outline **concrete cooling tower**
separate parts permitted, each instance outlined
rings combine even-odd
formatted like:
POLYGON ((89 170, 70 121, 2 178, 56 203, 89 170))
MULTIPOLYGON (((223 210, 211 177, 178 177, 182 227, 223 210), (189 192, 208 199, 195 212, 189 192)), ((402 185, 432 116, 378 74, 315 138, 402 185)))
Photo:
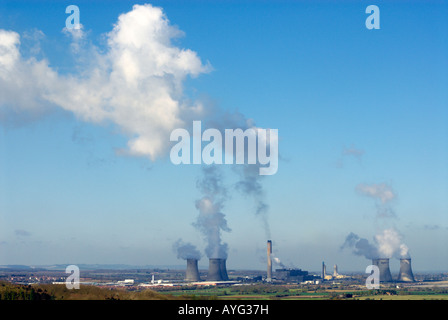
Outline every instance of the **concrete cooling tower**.
POLYGON ((187 259, 186 279, 188 281, 200 281, 200 279, 198 267, 198 260, 196 259, 187 259))
POLYGON ((226 281, 229 279, 227 274, 226 265, 226 259, 211 258, 210 260, 209 258, 209 268, 208 272, 207 281, 226 281))
POLYGON ((374 259, 372 260, 372 264, 378 266, 380 273, 380 282, 393 282, 392 277, 389 266, 389 259, 387 258, 382 258, 378 259, 374 259))
POLYGON ((220 263, 220 267, 221 275, 224 281, 228 281, 229 280, 226 267, 226 261, 225 259, 221 259, 220 263))
POLYGON ((400 259, 400 269, 398 279, 398 281, 403 282, 415 282, 415 281, 411 266, 411 260, 410 258, 408 259, 400 259))

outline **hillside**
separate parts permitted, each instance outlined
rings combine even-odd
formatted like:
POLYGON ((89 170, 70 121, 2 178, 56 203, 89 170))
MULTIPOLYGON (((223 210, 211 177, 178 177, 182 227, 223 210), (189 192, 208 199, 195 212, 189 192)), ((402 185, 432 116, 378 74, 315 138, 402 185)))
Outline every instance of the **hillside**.
POLYGON ((179 298, 171 295, 158 293, 152 290, 148 289, 141 291, 127 291, 123 289, 112 289, 86 285, 81 286, 80 289, 67 289, 65 285, 52 284, 38 285, 19 285, 6 282, 0 282, 0 300, 164 300, 185 299, 185 297, 179 298))

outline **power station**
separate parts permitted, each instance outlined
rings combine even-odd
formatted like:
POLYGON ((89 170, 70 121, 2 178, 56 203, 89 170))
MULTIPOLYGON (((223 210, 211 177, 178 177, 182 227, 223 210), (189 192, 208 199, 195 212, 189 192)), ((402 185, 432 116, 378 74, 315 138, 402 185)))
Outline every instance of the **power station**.
MULTIPOLYGON (((347 277, 338 273, 337 265, 334 265, 334 270, 332 275, 326 275, 326 263, 322 261, 321 277, 312 275, 307 272, 300 269, 291 268, 287 268, 276 258, 272 254, 272 240, 267 240, 267 268, 265 282, 281 281, 294 282, 313 281, 320 278, 322 281, 346 278, 347 277), (281 270, 276 268, 275 279, 273 273, 273 260, 282 266, 281 270)), ((229 278, 226 265, 226 259, 222 258, 210 258, 206 282, 229 282, 229 278)), ((376 258, 372 260, 372 264, 378 267, 379 271, 380 281, 382 283, 394 282, 390 269, 389 258, 376 258)), ((415 282, 415 280, 411 265, 411 258, 402 258, 400 261, 400 270, 396 282, 415 282)), ((198 259, 190 257, 187 261, 185 280, 191 282, 197 282, 204 281, 200 276, 198 265, 198 259)))

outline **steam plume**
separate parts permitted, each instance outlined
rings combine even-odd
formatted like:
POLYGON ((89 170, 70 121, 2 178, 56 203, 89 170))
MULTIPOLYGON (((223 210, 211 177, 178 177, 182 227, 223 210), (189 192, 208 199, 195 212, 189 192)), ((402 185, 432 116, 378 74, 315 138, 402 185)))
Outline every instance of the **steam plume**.
POLYGON ((365 184, 361 184, 357 185, 356 190, 358 193, 369 197, 375 200, 375 203, 377 215, 375 215, 379 218, 388 218, 395 217, 396 215, 392 207, 392 201, 396 198, 396 194, 390 186, 384 183, 379 184, 370 184, 372 185, 365 184))
POLYGON ((178 253, 177 254, 177 258, 185 260, 189 259, 193 259, 200 260, 201 256, 201 254, 197 248, 193 245, 189 243, 185 243, 180 239, 178 239, 173 245, 173 250, 178 253))
POLYGON ((341 249, 348 248, 352 249, 353 254, 363 256, 368 259, 378 258, 378 251, 375 245, 371 244, 368 240, 364 238, 360 238, 358 235, 351 232, 346 238, 344 243, 341 247, 341 249))
POLYGON ((255 203, 255 215, 261 220, 265 233, 265 237, 270 240, 271 236, 270 227, 268 221, 268 214, 269 206, 264 200, 265 193, 262 185, 261 180, 262 176, 259 175, 259 166, 255 164, 254 165, 248 164, 238 168, 240 180, 236 183, 236 188, 240 191, 245 195, 253 198, 255 203))
POLYGON ((359 237, 358 235, 352 232, 347 236, 344 243, 341 247, 341 249, 347 248, 351 249, 353 254, 363 256, 368 259, 385 258, 390 258, 394 257, 399 258, 409 258, 409 251, 407 246, 402 241, 402 236, 393 228, 386 229, 376 235, 372 243, 370 243, 367 239, 359 237))
POLYGON ((222 231, 230 232, 231 230, 227 225, 224 213, 222 211, 227 192, 222 183, 222 177, 217 167, 212 166, 202 168, 202 178, 197 181, 197 186, 203 195, 202 198, 196 201, 196 208, 200 211, 196 221, 193 225, 202 233, 207 243, 205 251, 208 258, 219 258, 226 259, 228 247, 226 243, 222 243, 221 235, 222 231))

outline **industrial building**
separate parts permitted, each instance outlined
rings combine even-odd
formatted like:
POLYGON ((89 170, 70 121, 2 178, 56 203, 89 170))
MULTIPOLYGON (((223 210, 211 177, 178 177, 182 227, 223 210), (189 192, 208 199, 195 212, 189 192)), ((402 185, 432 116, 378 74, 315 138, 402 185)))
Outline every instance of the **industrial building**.
POLYGON ((293 283, 300 283, 306 281, 310 281, 318 279, 319 277, 312 275, 311 275, 306 271, 300 269, 290 268, 285 268, 281 269, 276 269, 275 272, 275 279, 286 282, 293 283))

